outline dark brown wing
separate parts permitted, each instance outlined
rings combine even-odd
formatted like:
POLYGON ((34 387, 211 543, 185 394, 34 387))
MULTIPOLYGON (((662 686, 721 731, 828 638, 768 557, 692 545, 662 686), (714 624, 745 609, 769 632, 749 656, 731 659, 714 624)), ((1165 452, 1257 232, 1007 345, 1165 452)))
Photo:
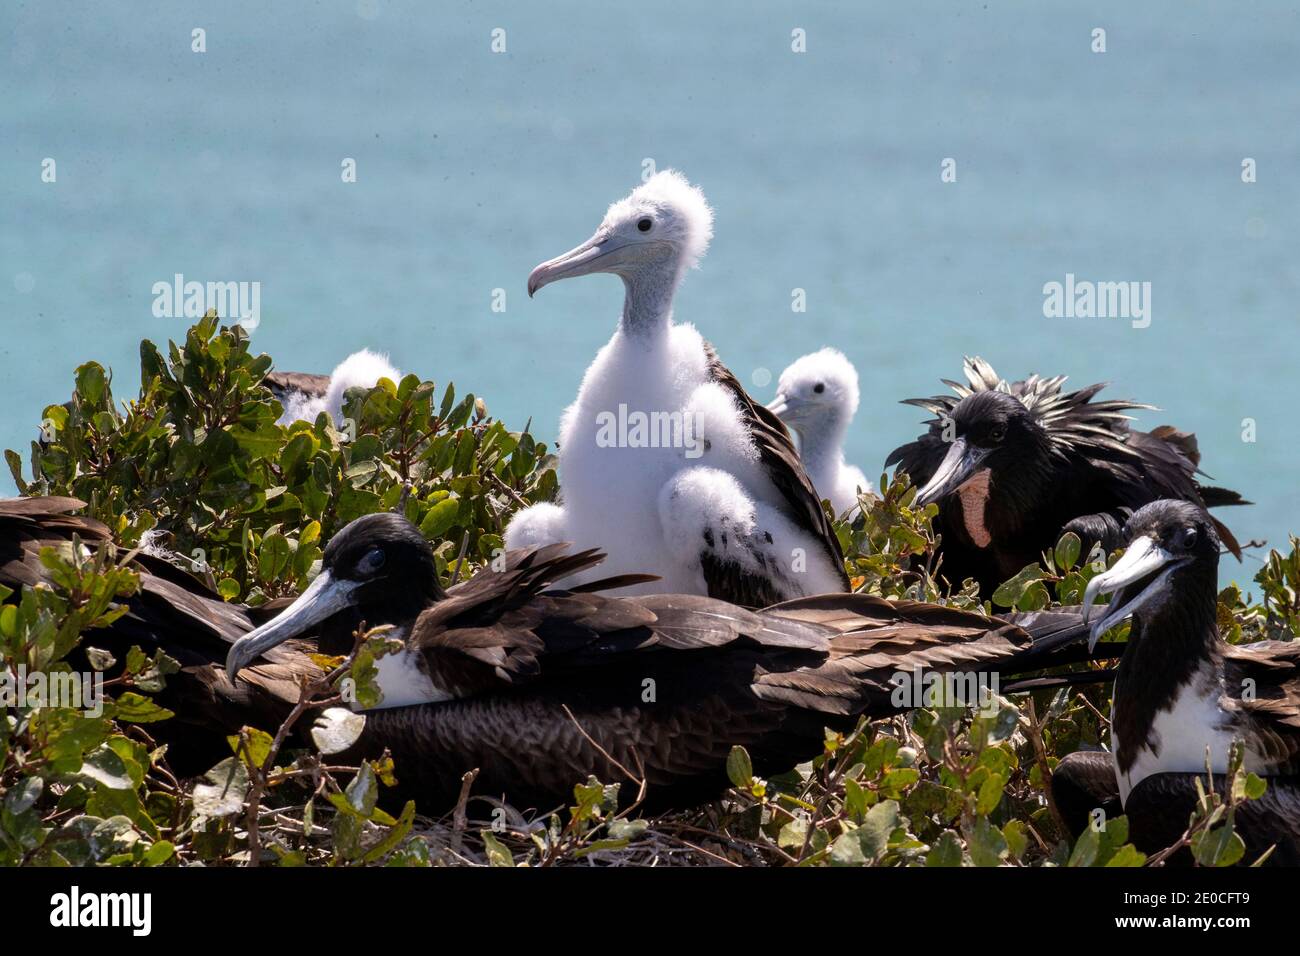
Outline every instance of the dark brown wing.
POLYGON ((1280 642, 1261 642, 1225 647, 1225 686, 1232 690, 1233 702, 1248 719, 1252 740, 1273 773, 1300 775, 1300 641, 1280 642))
POLYGON ((0 499, 0 584, 14 590, 46 580, 46 571, 39 559, 41 548, 66 546, 76 536, 92 548, 109 538, 108 528, 98 520, 74 514, 85 507, 85 503, 75 498, 51 497, 0 499))
POLYGON ((550 808, 570 799, 573 785, 590 775, 623 785, 622 797, 631 798, 641 778, 649 785, 647 807, 686 806, 715 796, 727 787, 725 765, 733 744, 746 747, 760 776, 780 772, 821 752, 824 726, 848 729, 859 714, 882 715, 894 712, 891 677, 900 670, 995 670, 999 662, 1032 646, 1031 636, 1012 624, 946 608, 843 593, 800 599, 758 613, 699 596, 661 595, 576 604, 569 592, 545 592, 536 598, 543 616, 527 635, 507 641, 448 629, 446 643, 469 637, 467 658, 478 656, 484 647, 523 649, 538 669, 505 667, 480 685, 479 694, 436 706, 376 711, 367 716, 366 747, 391 749, 403 784, 429 808, 453 803, 462 773, 478 767, 477 792, 507 797, 517 806, 550 808), (627 628, 621 620, 604 628, 602 617, 613 603, 626 605, 619 614, 652 613, 652 622, 627 628), (557 621, 559 633, 548 633, 545 621, 557 621))
POLYGON ((1034 641, 1023 629, 1001 620, 937 605, 905 601, 893 602, 864 594, 843 594, 796 599, 770 608, 766 613, 828 627, 838 632, 831 642, 831 652, 826 660, 788 672, 765 674, 756 682, 755 692, 765 699, 781 701, 827 714, 889 713, 894 708, 890 700, 896 675, 921 671, 941 674, 959 671, 995 674, 1000 665, 1031 649, 1034 641))
POLYGON ((788 592, 781 591, 778 581, 773 577, 754 573, 734 561, 719 559, 711 549, 701 548, 700 563, 709 596, 751 608, 762 608, 778 602, 788 597, 788 592))
POLYGON ((282 403, 288 394, 299 393, 310 398, 319 398, 325 395, 329 387, 330 377, 326 375, 286 371, 271 371, 263 378, 263 382, 282 403))
MULTIPOLYGON (((82 645, 108 650, 121 663, 133 646, 151 656, 160 649, 181 664, 181 672, 168 676, 157 701, 177 715, 151 728, 158 740, 174 744, 168 756, 174 768, 183 773, 202 772, 230 753, 223 737, 247 724, 274 731, 299 698, 298 678, 321 673, 307 656, 310 645, 292 641, 274 649, 242 673, 238 686, 232 686, 220 665, 233 642, 254 627, 245 608, 225 602, 205 588, 197 579, 157 558, 136 553, 132 565, 141 578, 138 591, 125 600, 125 613, 106 628, 87 630, 82 636, 82 645)), ((48 579, 38 557, 42 547, 67 547, 74 534, 91 549, 110 542, 108 529, 96 520, 74 514, 85 504, 72 498, 40 497, 0 501, 0 583, 16 590, 48 579)), ((71 654, 75 664, 80 649, 71 654)))
MULTIPOLYGON (((744 423, 752 435, 759 452, 761 461, 786 503, 786 515, 800 528, 818 540, 839 575, 845 592, 850 586, 844 567, 844 557, 830 521, 794 447, 784 423, 764 406, 754 401, 731 372, 719 359, 712 346, 706 343, 705 347, 711 379, 735 395, 744 423)), ((719 582, 718 596, 722 596, 726 582, 719 582)), ((728 596, 728 600, 740 602, 738 598, 728 596)), ((711 584, 710 595, 715 593, 711 584)))
POLYGON ((825 651, 827 631, 795 621, 773 619, 732 604, 700 596, 664 595, 616 598, 593 592, 591 585, 581 590, 550 589, 551 582, 595 564, 604 556, 595 551, 566 554, 564 544, 508 554, 504 570, 485 569, 470 580, 449 590, 447 598, 423 612, 412 629, 410 643, 421 652, 425 666, 437 685, 460 697, 475 696, 536 681, 567 680, 572 672, 621 665, 618 656, 653 652, 716 649, 743 639, 761 646, 825 651))

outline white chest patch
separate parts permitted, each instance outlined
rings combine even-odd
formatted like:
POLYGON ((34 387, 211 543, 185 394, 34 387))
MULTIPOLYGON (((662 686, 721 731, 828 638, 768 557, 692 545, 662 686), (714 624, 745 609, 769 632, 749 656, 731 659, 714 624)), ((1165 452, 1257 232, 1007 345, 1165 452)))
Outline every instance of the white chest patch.
MULTIPOLYGON (((400 651, 380 658, 377 662, 378 675, 376 681, 383 694, 383 699, 376 709, 384 709, 423 703, 435 703, 453 699, 452 695, 435 686, 426 673, 417 665, 415 657, 409 651, 400 651)), ((352 710, 363 710, 358 704, 352 703, 352 710)))
POLYGON ((991 471, 986 468, 978 471, 957 488, 957 492, 962 509, 964 525, 974 544, 980 548, 986 548, 993 541, 985 525, 985 511, 990 489, 991 471))
MULTIPOLYGON (((1216 774, 1225 773, 1233 738, 1229 717, 1220 704, 1222 693, 1221 686, 1198 675, 1184 685, 1171 708, 1157 713, 1153 725, 1155 749, 1143 747, 1127 773, 1121 772, 1115 754, 1119 753, 1120 741, 1113 728, 1116 706, 1112 706, 1112 734, 1111 749, 1122 802, 1126 802, 1129 794, 1145 777, 1156 773, 1175 772, 1205 773, 1208 747, 1210 769, 1216 774)), ((1258 762, 1247 749, 1244 764, 1247 770, 1259 770, 1258 762)))

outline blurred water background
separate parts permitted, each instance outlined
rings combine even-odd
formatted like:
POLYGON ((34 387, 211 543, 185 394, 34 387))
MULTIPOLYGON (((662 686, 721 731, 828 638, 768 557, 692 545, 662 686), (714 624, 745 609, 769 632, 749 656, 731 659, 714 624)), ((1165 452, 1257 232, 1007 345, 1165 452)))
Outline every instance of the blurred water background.
MULTIPOLYGON (((958 377, 963 354, 981 354, 1008 377, 1040 370, 1161 406, 1138 420, 1147 427, 1170 421, 1199 434, 1205 470, 1258 503, 1225 516, 1242 540, 1300 531, 1300 421, 1296 414, 1300 88, 1296 5, 1166 2, 1039 3, 464 3, 71 3, 5 1, 0 17, 0 446, 26 451, 45 404, 66 399, 77 364, 93 357, 116 369, 119 397, 134 392, 139 339, 182 336, 187 319, 154 317, 152 284, 173 279, 260 281, 262 319, 253 340, 285 369, 323 372, 363 345, 390 352, 399 367, 483 395, 492 414, 550 439, 588 361, 614 328, 622 289, 613 276, 562 283, 529 300, 523 287, 531 267, 588 237, 608 204, 638 183, 645 160, 680 168, 703 188, 717 211, 715 244, 678 297, 677 319, 696 322, 751 391, 767 401, 785 363, 826 343, 842 348, 861 370, 863 398, 847 451, 874 480, 889 449, 919 432, 921 413, 897 400, 940 391, 940 377, 958 377), (1151 321, 1044 318, 1043 285, 1070 274, 1086 280, 1151 282, 1151 321), (40 181, 43 158, 57 160, 57 183, 40 181), (344 157, 357 160, 357 183, 340 181, 344 157), (957 182, 941 183, 941 160, 956 159, 957 182), (1241 182, 1243 158, 1257 161, 1258 182, 1241 182), (191 52, 192 29, 206 30, 206 53, 191 52), (791 311, 794 288, 806 290, 807 312, 791 311), (1092 52, 1094 28, 1106 30, 1106 53, 1092 52), (504 29, 506 53, 492 53, 492 30, 504 29), (806 53, 791 51, 794 29, 806 31, 806 53), (506 311, 491 311, 496 288, 506 289, 506 311), (1257 441, 1243 442, 1243 419, 1254 420, 1257 441)), ((1247 578, 1259 567, 1252 559, 1225 576, 1247 578)))

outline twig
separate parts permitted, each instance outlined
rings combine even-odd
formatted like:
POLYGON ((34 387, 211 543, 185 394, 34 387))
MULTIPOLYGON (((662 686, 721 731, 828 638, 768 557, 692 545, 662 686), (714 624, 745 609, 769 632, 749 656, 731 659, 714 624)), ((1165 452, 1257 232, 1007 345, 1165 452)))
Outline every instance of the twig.
POLYGON ((466 530, 463 537, 459 551, 456 568, 449 583, 449 587, 456 584, 464 564, 464 560, 468 545, 470 536, 468 530, 466 530))
POLYGON ((488 476, 497 486, 501 490, 510 496, 521 507, 529 507, 528 502, 518 494, 515 490, 511 488, 497 475, 493 469, 488 468, 484 471, 488 476))
POLYGON ((567 705, 562 705, 562 709, 585 739, 603 756, 614 766, 621 771, 633 782, 639 784, 638 802, 645 791, 646 781, 642 778, 640 779, 629 770, 596 741, 588 733, 576 719, 567 705))
POLYGON ((294 725, 309 708, 330 706, 342 702, 341 696, 335 695, 324 700, 314 700, 317 694, 332 687, 334 681, 349 669, 357 651, 365 639, 364 622, 355 632, 353 650, 346 660, 327 675, 312 681, 301 679, 299 700, 280 726, 261 765, 254 766, 245 729, 240 731, 240 741, 237 753, 253 773, 246 814, 249 851, 248 867, 257 867, 260 862, 260 804, 280 749, 294 725))
POLYGON ((450 843, 450 848, 452 852, 458 855, 462 854, 464 832, 467 826, 467 814, 466 810, 471 788, 479 773, 479 768, 475 768, 463 774, 458 800, 453 815, 453 832, 450 843))

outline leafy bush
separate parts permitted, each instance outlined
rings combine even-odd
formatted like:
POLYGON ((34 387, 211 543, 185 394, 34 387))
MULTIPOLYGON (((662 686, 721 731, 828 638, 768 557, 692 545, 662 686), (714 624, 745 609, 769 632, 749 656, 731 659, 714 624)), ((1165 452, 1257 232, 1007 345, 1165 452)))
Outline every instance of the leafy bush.
MULTIPOLYGON (((101 715, 35 702, 6 709, 0 732, 0 863, 148 865, 186 863, 555 865, 568 862, 811 865, 1140 865, 1148 861, 1128 843, 1126 820, 1116 818, 1072 843, 1048 810, 1048 780, 1062 755, 1103 740, 1110 689, 1099 684, 998 697, 987 711, 936 705, 827 736, 821 756, 770 781, 755 778, 747 753, 736 747, 727 765, 733 788, 721 801, 693 810, 649 818, 617 801, 618 785, 577 780, 569 811, 526 820, 509 806, 474 821, 464 801, 445 820, 422 818, 409 803, 395 818, 379 807, 379 794, 402 770, 385 757, 356 767, 335 766, 330 735, 313 733, 315 749, 285 747, 294 723, 337 699, 340 679, 352 677, 362 697, 390 640, 376 628, 349 658, 320 660, 329 676, 303 691, 302 702, 282 728, 246 728, 230 739, 231 755, 198 780, 178 780, 148 727, 172 716, 152 699, 179 665, 133 648, 120 664, 103 652, 81 648, 114 695, 101 715)), ((66 656, 116 617, 140 582, 118 551, 143 546, 199 577, 228 600, 255 603, 302 590, 332 533, 360 514, 400 506, 434 543, 443 582, 490 559, 514 510, 556 494, 554 460, 543 444, 490 418, 481 400, 410 376, 349 394, 340 431, 328 417, 279 426, 280 407, 263 381, 272 360, 250 352, 247 336, 207 316, 165 352, 142 342, 140 391, 119 408, 109 372, 93 361, 79 367, 71 402, 48 406, 24 476, 21 456, 5 452, 21 492, 78 496, 111 529, 116 547, 47 549, 40 556, 52 584, 0 595, 0 655, 9 671, 72 673, 66 656)), ((860 516, 836 526, 855 590, 992 611, 1077 603, 1089 578, 1107 565, 1104 554, 1081 555, 1078 538, 1067 534, 1041 564, 1022 569, 983 606, 973 583, 946 594, 936 585, 935 505, 917 509, 907 478, 882 476, 879 497, 864 498, 860 516)), ((1273 551, 1257 576, 1259 602, 1231 586, 1220 595, 1220 625, 1231 642, 1300 635, 1300 541, 1292 537, 1288 555, 1273 551)), ((1185 838, 1202 863, 1225 864, 1242 858, 1232 822, 1235 805, 1261 794, 1264 781, 1236 770, 1226 799, 1207 792, 1185 838)))
POLYGON ((409 483, 404 512, 428 538, 441 540, 436 550, 441 575, 464 549, 469 563, 485 562, 501 544, 505 523, 519 505, 553 498, 556 487, 554 458, 526 432, 511 432, 488 416, 483 402, 470 393, 458 400, 450 383, 439 397, 435 385, 412 376, 368 390, 354 390, 345 403, 342 433, 323 412, 314 423, 275 424, 282 410, 262 380, 271 367, 270 356, 252 354, 243 328, 221 329, 212 313, 188 331, 183 347, 170 342, 166 359, 151 341, 141 343, 141 391, 119 411, 112 396, 111 375, 93 361, 78 367, 72 401, 45 408, 41 441, 32 443, 29 479, 16 452, 5 453, 21 494, 76 496, 90 503, 89 514, 107 523, 122 546, 164 546, 184 566, 206 577, 223 598, 252 602, 301 590, 328 537, 359 515, 394 508, 409 483))

